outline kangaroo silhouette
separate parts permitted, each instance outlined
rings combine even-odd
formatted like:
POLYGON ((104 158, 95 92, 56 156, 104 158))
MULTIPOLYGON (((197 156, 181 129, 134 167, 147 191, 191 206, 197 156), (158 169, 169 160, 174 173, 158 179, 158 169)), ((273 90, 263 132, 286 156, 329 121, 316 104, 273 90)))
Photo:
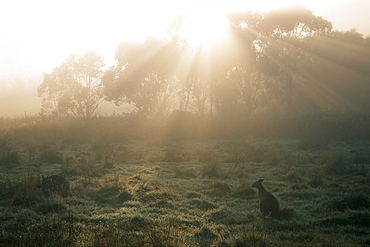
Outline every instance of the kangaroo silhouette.
POLYGON ((270 216, 274 218, 275 218, 279 217, 280 213, 280 208, 279 201, 269 192, 263 187, 262 183, 265 179, 260 179, 258 180, 252 184, 252 188, 253 187, 258 189, 258 194, 260 202, 259 207, 260 205, 260 210, 263 216, 270 216))

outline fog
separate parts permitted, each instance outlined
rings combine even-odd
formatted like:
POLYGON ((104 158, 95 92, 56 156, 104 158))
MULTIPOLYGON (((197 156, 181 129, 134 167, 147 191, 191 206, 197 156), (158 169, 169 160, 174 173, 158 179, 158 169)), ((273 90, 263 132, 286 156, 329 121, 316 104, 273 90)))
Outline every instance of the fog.
MULTIPOLYGON (((253 4, 238 0, 213 2, 205 1, 160 1, 155 4, 149 1, 138 1, 134 3, 122 3, 117 5, 117 1, 107 1, 102 4, 91 3, 87 1, 82 1, 77 4, 72 1, 66 1, 54 3, 39 0, 31 2, 27 1, 15 1, 0 4, 0 115, 8 116, 39 113, 41 108, 41 99, 38 95, 37 89, 42 82, 45 73, 51 73, 55 67, 60 66, 71 53, 83 55, 87 50, 94 50, 103 55, 106 69, 115 64, 115 51, 120 43, 124 41, 144 42, 146 36, 151 36, 161 39, 166 37, 169 27, 177 14, 189 13, 195 9, 200 11, 220 14, 235 11, 261 11, 266 12, 289 5, 298 4, 313 11, 315 15, 321 16, 332 23, 334 30, 347 31, 354 28, 365 37, 370 34, 370 22, 366 12, 370 7, 370 2, 365 0, 347 1, 278 1, 261 1, 253 4)), ((126 111, 127 105, 117 107, 112 103, 104 101, 99 107, 97 112, 101 114, 108 114, 126 111)))

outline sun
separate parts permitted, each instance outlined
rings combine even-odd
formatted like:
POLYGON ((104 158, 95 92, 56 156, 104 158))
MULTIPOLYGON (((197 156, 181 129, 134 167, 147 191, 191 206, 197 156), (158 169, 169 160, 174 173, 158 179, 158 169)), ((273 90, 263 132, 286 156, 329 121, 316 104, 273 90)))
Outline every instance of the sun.
POLYGON ((212 12, 200 11, 198 12, 193 12, 186 15, 183 26, 182 33, 183 36, 189 45, 196 47, 210 47, 220 42, 227 37, 228 31, 228 23, 225 15, 221 13, 217 12, 212 12))

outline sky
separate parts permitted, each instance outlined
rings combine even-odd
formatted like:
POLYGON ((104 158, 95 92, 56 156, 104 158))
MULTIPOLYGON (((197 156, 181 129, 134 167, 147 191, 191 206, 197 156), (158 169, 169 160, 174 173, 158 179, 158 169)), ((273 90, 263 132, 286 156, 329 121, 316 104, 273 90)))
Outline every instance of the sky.
MULTIPOLYGON (((333 22, 335 29, 346 30, 353 28, 366 36, 370 34, 370 18, 367 12, 370 8, 370 0, 267 0, 250 1, 246 0, 141 0, 106 0, 102 1, 80 0, 14 0, 0 2, 0 78, 18 77, 25 78, 33 77, 40 78, 44 72, 49 72, 55 67, 61 64, 72 52, 82 54, 89 50, 95 50, 104 55, 106 64, 111 65, 114 61, 114 52, 119 43, 123 41, 142 41, 145 37, 150 35, 157 36, 164 35, 171 21, 179 14, 196 12, 200 13, 219 14, 234 11, 267 11, 297 4, 312 10, 315 14, 333 22)), ((40 84, 41 81, 32 83, 40 84)), ((1 79, 0 84, 5 82, 1 79)))

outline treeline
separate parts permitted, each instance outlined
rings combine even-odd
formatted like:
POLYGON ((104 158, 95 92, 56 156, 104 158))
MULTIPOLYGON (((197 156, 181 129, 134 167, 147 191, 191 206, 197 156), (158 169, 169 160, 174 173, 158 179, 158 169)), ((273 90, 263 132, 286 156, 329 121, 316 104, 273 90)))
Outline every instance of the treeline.
POLYGON ((116 66, 105 68, 102 56, 94 51, 87 52, 82 56, 73 54, 61 65, 45 76, 38 90, 42 103, 41 115, 64 116, 72 116, 90 118, 96 115, 96 110, 103 101, 109 101, 119 105, 128 103, 132 105, 136 114, 147 119, 160 119, 180 112, 184 115, 190 112, 202 118, 215 117, 224 121, 256 121, 267 116, 275 116, 274 121, 283 118, 287 119, 302 114, 306 116, 318 111, 354 112, 363 116, 370 114, 370 37, 365 38, 355 30, 343 32, 333 30, 330 22, 306 9, 295 7, 263 13, 235 13, 228 15, 229 27, 229 35, 227 39, 210 47, 191 47, 180 33, 185 19, 180 17, 172 23, 167 39, 148 38, 144 43, 124 42, 117 47, 115 54, 116 66))

